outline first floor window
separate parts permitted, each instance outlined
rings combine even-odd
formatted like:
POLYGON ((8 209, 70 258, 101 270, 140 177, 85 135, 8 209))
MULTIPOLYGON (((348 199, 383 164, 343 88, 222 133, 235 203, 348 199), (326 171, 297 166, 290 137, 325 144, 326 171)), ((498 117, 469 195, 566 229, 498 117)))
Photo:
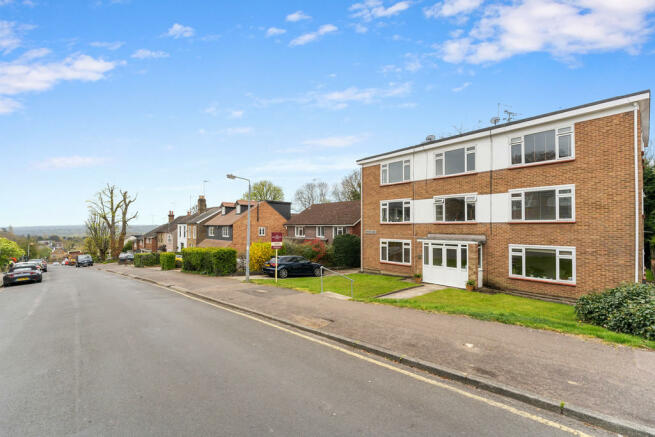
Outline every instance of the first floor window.
POLYGON ((381 240, 380 241, 380 261, 391 262, 405 264, 411 264, 411 241, 381 240))
POLYGON ((410 160, 400 160, 381 165, 381 184, 386 184, 402 182, 410 180, 410 160))
POLYGON ((316 229, 316 236, 320 238, 324 238, 325 236, 325 231, 324 226, 317 226, 316 229))
POLYGON ((393 201, 384 201, 380 203, 380 219, 382 223, 388 223, 411 222, 411 200, 395 200, 393 201))
POLYGON ((266 235, 266 228, 264 227, 259 227, 258 230, 258 236, 262 237, 266 235))
POLYGON ((225 238, 229 238, 229 227, 227 226, 223 226, 222 229, 222 237, 225 238))
POLYGON ((440 222, 456 222, 475 221, 475 211, 477 196, 475 195, 471 195, 469 196, 437 197, 434 198, 435 204, 435 221, 440 222))
POLYGON ((511 216, 512 220, 538 221, 573 220, 574 186, 564 186, 545 189, 532 189, 521 191, 515 191, 511 192, 511 216))
POLYGON ((335 236, 342 235, 345 233, 345 228, 343 227, 336 227, 335 234, 335 236))
POLYGON ((295 236, 298 237, 303 237, 305 236, 304 231, 304 227, 300 226, 296 226, 295 229, 295 236))
POLYGON ((476 146, 469 146, 471 147, 460 148, 437 153, 435 155, 435 176, 439 177, 440 176, 458 174, 468 172, 475 171, 475 160, 476 146))
POLYGON ((211 226, 209 227, 208 228, 208 235, 212 237, 214 236, 214 228, 215 227, 211 226))
POLYGON ((510 245, 510 276, 575 283, 575 248, 567 247, 535 246, 522 246, 510 245))
POLYGON ((510 139, 510 145, 511 161, 512 165, 528 164, 546 161, 569 158, 573 156, 572 127, 565 127, 563 128, 548 130, 510 139))

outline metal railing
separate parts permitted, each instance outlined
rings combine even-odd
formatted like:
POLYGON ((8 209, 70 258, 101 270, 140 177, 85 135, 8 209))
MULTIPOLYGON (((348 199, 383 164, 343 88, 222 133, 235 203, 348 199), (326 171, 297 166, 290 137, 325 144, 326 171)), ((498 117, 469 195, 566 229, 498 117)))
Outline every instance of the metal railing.
POLYGON ((323 266, 321 266, 321 273, 320 277, 321 285, 321 295, 324 291, 323 280, 323 271, 326 270, 335 274, 343 277, 349 280, 350 282, 351 298, 353 298, 354 297, 353 292, 353 288, 354 280, 350 278, 345 275, 327 268, 323 266))

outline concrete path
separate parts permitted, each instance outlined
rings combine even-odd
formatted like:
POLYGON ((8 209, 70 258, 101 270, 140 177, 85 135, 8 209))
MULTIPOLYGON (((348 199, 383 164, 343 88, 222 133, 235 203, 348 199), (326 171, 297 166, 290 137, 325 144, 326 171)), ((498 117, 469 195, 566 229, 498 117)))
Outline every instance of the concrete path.
POLYGON ((655 426, 655 351, 608 344, 597 340, 511 325, 477 320, 462 316, 440 314, 383 305, 340 300, 287 289, 242 283, 229 279, 173 272, 165 272, 111 265, 99 267, 170 283, 208 297, 250 308, 280 318, 317 327, 323 332, 347 337, 474 376, 483 378, 552 400, 598 412, 632 422, 655 426), (265 294, 257 290, 269 290, 265 294))
POLYGON ((380 296, 380 298, 387 299, 408 299, 424 295, 439 290, 443 290, 449 287, 439 285, 431 284, 423 285, 416 287, 387 294, 383 296, 380 296))

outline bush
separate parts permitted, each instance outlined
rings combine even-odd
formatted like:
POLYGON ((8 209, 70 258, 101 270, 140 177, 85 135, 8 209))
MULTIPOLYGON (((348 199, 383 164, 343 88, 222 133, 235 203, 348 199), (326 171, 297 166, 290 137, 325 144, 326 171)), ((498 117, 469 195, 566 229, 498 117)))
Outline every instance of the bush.
POLYGON ((253 243, 250 248, 250 271, 262 271, 264 264, 274 256, 275 252, 271 247, 271 243, 263 242, 258 243, 253 243))
POLYGON ((236 272, 236 250, 229 248, 187 248, 182 250, 183 256, 183 261, 182 266, 184 271, 193 271, 213 275, 227 275, 236 272))
POLYGON ((360 250, 361 244, 360 239, 357 235, 349 234, 335 236, 333 245, 334 249, 334 263, 339 266, 348 267, 360 267, 360 250))
POLYGON ((134 255, 134 267, 154 266, 159 265, 160 261, 160 254, 157 252, 153 253, 140 253, 134 255))
POLYGON ((177 256, 173 253, 167 253, 169 252, 165 253, 160 254, 160 261, 161 269, 164 270, 171 270, 175 269, 176 265, 175 256, 177 256))
POLYGON ((576 303, 575 310, 578 317, 583 321, 597 325, 613 331, 637 335, 650 340, 655 340, 655 286, 648 284, 624 284, 616 288, 600 293, 592 294, 581 297, 576 303))

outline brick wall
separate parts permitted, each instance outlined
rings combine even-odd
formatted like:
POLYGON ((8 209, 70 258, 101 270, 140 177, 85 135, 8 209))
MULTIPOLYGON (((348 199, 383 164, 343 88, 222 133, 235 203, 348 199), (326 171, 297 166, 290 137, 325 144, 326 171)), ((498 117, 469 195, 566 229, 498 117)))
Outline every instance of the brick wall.
MULTIPOLYGON (((284 224, 287 220, 266 202, 262 202, 251 209, 251 243, 258 242, 271 242, 271 232, 285 232, 284 224), (266 235, 261 237, 258 234, 258 228, 263 225, 266 229, 266 235)), ((241 214, 243 217, 233 224, 233 238, 230 246, 236 249, 239 254, 245 254, 247 235, 247 210, 241 214)))
MULTIPOLYGON (((483 249, 484 283, 495 287, 556 296, 578 297, 591 291, 615 286, 625 281, 634 281, 635 262, 634 151, 634 128, 632 111, 619 114, 575 123, 575 160, 564 162, 478 173, 447 178, 416 181, 380 187, 380 165, 364 167, 362 173, 363 186, 362 235, 363 267, 368 270, 408 275, 422 271, 420 257, 422 249, 416 239, 431 233, 452 234, 484 234, 488 240, 483 249), (439 195, 472 192, 484 194, 506 192, 510 189, 555 185, 575 184, 575 223, 538 223, 379 224, 379 201, 401 198, 424 199, 439 195), (509 244, 576 246, 576 286, 564 285, 509 278, 509 244), (379 240, 384 238, 412 240, 412 266, 403 266, 379 262, 379 240)), ((640 220, 643 243, 643 216, 640 220)), ((469 251, 469 267, 473 252, 469 251)), ((644 246, 640 243, 640 254, 644 246)))

